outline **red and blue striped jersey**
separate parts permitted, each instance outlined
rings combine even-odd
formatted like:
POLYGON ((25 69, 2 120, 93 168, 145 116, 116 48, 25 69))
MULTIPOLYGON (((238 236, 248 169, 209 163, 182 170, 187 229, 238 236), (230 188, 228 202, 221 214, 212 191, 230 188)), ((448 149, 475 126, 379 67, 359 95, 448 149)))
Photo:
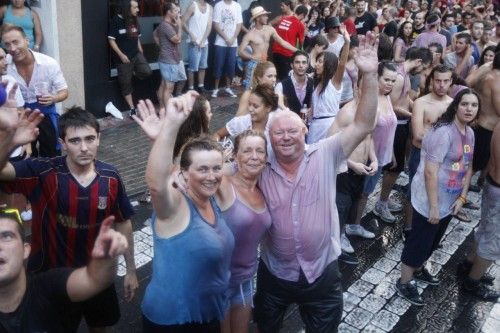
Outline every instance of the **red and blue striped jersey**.
POLYGON ((134 213, 117 170, 113 166, 96 160, 95 167, 97 175, 93 181, 86 187, 81 186, 68 169, 65 156, 60 157, 29 159, 12 163, 16 173, 16 180, 9 182, 0 182, 0 190, 9 193, 23 193, 31 203, 33 212, 31 246, 31 252, 28 262, 28 270, 36 272, 58 267, 80 267, 86 265, 91 257, 91 252, 102 221, 109 215, 114 215, 117 223, 128 220, 134 213))

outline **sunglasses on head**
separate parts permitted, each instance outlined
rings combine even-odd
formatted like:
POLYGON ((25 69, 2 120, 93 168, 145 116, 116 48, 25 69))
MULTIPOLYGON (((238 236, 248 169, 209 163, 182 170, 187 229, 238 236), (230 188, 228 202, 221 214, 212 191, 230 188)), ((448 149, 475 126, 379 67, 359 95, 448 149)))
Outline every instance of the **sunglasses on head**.
POLYGON ((21 225, 23 225, 23 221, 21 218, 19 210, 15 208, 0 208, 0 217, 4 216, 13 218, 21 225))

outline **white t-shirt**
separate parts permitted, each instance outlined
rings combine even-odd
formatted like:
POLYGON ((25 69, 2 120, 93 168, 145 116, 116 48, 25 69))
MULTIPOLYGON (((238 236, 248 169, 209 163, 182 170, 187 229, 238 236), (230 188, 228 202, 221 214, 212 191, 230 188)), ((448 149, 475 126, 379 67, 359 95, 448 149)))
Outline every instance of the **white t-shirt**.
MULTIPOLYGON (((229 5, 224 1, 220 1, 215 5, 213 15, 213 22, 218 23, 220 27, 224 32, 227 37, 231 38, 234 34, 236 30, 236 26, 243 23, 241 6, 237 2, 233 1, 229 5)), ((227 47, 227 45, 223 38, 218 34, 216 34, 215 45, 220 46, 227 47)), ((237 40, 236 38, 231 47, 238 47, 237 40)))

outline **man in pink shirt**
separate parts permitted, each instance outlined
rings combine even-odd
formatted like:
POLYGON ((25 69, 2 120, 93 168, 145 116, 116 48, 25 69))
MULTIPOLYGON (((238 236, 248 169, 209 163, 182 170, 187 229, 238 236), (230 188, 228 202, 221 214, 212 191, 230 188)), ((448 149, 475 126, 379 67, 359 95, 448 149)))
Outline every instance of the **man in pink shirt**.
POLYGON ((279 332, 288 305, 298 303, 307 332, 335 332, 341 320, 343 297, 337 259, 340 253, 340 239, 338 213, 335 202, 337 170, 358 144, 374 129, 377 106, 377 51, 378 41, 370 31, 366 37, 360 36, 359 49, 354 58, 355 62, 363 76, 362 90, 368 92, 361 96, 354 122, 343 131, 327 138, 314 145, 305 146, 306 127, 298 115, 290 111, 279 112, 271 119, 269 135, 274 154, 269 158, 268 165, 263 171, 259 184, 271 212, 272 224, 267 237, 263 243, 257 279, 257 292, 255 298, 255 317, 260 333, 279 332))
POLYGON ((446 50, 447 44, 446 37, 439 32, 439 28, 440 26, 441 20, 438 14, 432 13, 426 19, 426 31, 419 34, 412 44, 412 46, 427 48, 432 43, 440 43, 445 51, 446 50))

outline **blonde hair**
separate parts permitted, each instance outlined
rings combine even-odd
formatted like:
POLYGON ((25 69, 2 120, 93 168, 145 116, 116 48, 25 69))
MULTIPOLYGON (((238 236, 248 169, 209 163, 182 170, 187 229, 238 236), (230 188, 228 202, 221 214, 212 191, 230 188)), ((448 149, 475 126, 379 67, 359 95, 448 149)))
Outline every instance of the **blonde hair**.
POLYGON ((275 67, 275 66, 272 62, 268 61, 264 61, 257 64, 257 65, 254 69, 252 77, 252 87, 256 87, 259 83, 259 78, 265 77, 264 76, 266 71, 270 68, 275 67))

